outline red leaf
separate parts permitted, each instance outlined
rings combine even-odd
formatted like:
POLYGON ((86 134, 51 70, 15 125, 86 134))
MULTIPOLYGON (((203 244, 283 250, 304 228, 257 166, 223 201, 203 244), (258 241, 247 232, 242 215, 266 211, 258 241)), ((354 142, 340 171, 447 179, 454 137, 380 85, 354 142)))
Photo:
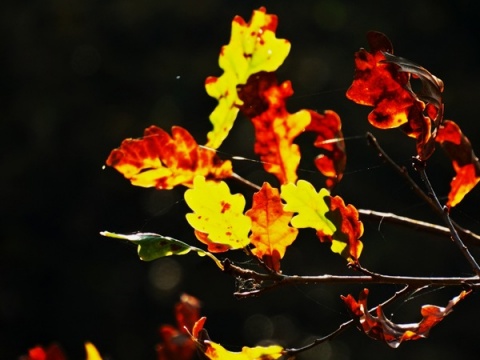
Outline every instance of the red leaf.
POLYGON ((109 156, 106 163, 121 173, 135 185, 145 187, 155 187, 159 189, 170 189, 178 185, 192 186, 194 177, 200 174, 208 178, 223 179, 232 175, 231 161, 222 161, 218 159, 215 152, 199 146, 189 132, 181 127, 177 126, 172 127, 172 137, 165 131, 155 126, 151 126, 145 130, 143 139, 125 139, 119 148, 112 151, 109 156))
POLYGON ((448 198, 447 206, 450 207, 456 206, 475 186, 480 180, 480 164, 479 160, 474 153, 470 141, 462 132, 459 127, 455 122, 447 120, 440 126, 436 140, 446 152, 452 162, 456 175, 451 182, 451 189, 448 198))
POLYGON ((317 133, 317 137, 314 143, 315 146, 325 151, 325 153, 318 155, 315 159, 315 164, 317 168, 323 175, 327 177, 326 188, 331 189, 342 179, 346 164, 346 160, 345 143, 343 138, 343 134, 341 130, 341 121, 339 116, 334 111, 328 110, 321 114, 310 110, 311 121, 306 130, 317 133))
POLYGON ((446 307, 442 307, 431 305, 424 305, 421 309, 422 320, 418 323, 404 324, 397 324, 392 322, 386 318, 380 306, 377 307, 376 316, 369 313, 367 303, 368 289, 363 289, 359 296, 358 303, 350 294, 345 297, 341 296, 347 307, 356 321, 358 328, 370 337, 376 340, 385 341, 391 348, 397 348, 403 341, 412 340, 416 340, 427 337, 431 328, 440 322, 446 316, 451 312, 453 307, 461 300, 471 292, 461 291, 460 295, 450 300, 446 307))
POLYGON ((434 141, 437 129, 443 119, 443 104, 442 100, 443 82, 423 68, 408 60, 393 55, 393 48, 389 39, 383 34, 376 32, 369 32, 367 36, 370 46, 371 52, 362 49, 355 54, 355 71, 354 80, 347 92, 347 97, 357 103, 375 107, 368 117, 371 124, 378 128, 385 129, 400 127, 410 136, 417 140, 417 153, 421 160, 426 160, 434 152, 434 141), (422 88, 417 95, 413 90, 410 82, 411 78, 421 80, 422 88))
POLYGON ((66 360, 66 357, 63 352, 61 348, 56 344, 52 344, 47 347, 37 346, 29 350, 28 355, 21 357, 21 360, 66 360))

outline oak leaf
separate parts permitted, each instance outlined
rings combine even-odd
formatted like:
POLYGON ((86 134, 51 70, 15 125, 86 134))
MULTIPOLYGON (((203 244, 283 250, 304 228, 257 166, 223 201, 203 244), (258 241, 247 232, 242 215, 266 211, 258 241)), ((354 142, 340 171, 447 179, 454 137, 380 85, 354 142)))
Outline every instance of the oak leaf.
POLYGON ((377 128, 386 129, 399 127, 409 135, 417 140, 417 154, 421 160, 426 160, 434 152, 434 141, 437 129, 443 119, 443 104, 442 100, 443 82, 422 67, 408 60, 393 55, 393 47, 389 39, 383 34, 376 32, 369 32, 367 36, 371 52, 361 49, 355 53, 355 72, 353 82, 346 94, 349 99, 359 104, 375 107, 368 117, 368 121, 377 128), (423 85, 418 94, 413 91, 410 81, 412 79, 419 79, 423 85))
POLYGON ((452 180, 450 185, 451 189, 448 196, 447 207, 455 207, 476 185, 480 180, 480 162, 474 153, 469 139, 463 134, 460 128, 455 122, 447 120, 440 126, 436 140, 446 152, 452 162, 456 175, 452 180))
POLYGON ((339 196, 332 197, 327 189, 323 188, 317 193, 312 184, 304 180, 299 180, 296 185, 291 184, 282 185, 281 190, 281 197, 286 203, 283 210, 296 213, 291 222, 292 226, 299 228, 312 228, 316 230, 318 238, 323 242, 331 242, 331 250, 336 253, 340 254, 350 262, 356 262, 360 256, 363 246, 362 242, 359 239, 363 233, 363 226, 358 217, 358 212, 353 205, 346 206, 343 201, 339 196))
POLYGON ((162 340, 161 344, 157 345, 157 360, 192 360, 196 351, 196 347, 195 343, 189 334, 189 332, 200 318, 200 301, 191 295, 182 294, 179 301, 175 306, 176 327, 169 325, 162 325, 158 331, 162 340))
POLYGON ((145 130, 143 139, 125 139, 119 148, 112 151, 109 156, 106 163, 121 173, 135 185, 145 187, 154 187, 158 189, 171 189, 177 185, 192 186, 194 177, 198 175, 202 175, 208 178, 221 179, 230 177, 232 173, 232 166, 230 161, 220 161, 215 152, 206 148, 198 146, 196 141, 188 131, 181 127, 177 126, 172 127, 172 136, 160 128, 151 126, 145 130))
POLYGON ((283 354, 283 347, 277 345, 249 347, 243 347, 241 352, 233 352, 226 349, 221 345, 210 340, 207 332, 203 327, 207 318, 203 317, 196 323, 192 332, 192 337, 197 344, 199 350, 210 360, 270 360, 279 359, 283 354))
POLYGON ((261 71, 275 71, 284 61, 290 51, 290 43, 284 39, 277 39, 275 33, 278 21, 277 16, 266 13, 266 9, 262 8, 253 12, 251 19, 248 23, 240 16, 236 16, 232 22, 231 38, 229 44, 222 47, 219 59, 219 65, 225 72, 219 77, 208 77, 205 82, 206 92, 218 100, 218 104, 209 117, 214 129, 207 134, 208 141, 207 146, 216 149, 221 145, 231 129, 238 113, 238 107, 243 104, 237 93, 237 85, 245 84, 251 75, 261 71))
POLYGON ((450 300, 446 307, 442 307, 431 305, 424 305, 421 309, 422 320, 418 323, 404 324, 398 324, 394 323, 385 317, 381 305, 376 308, 376 316, 372 315, 368 310, 367 301, 369 290, 365 289, 361 291, 357 302, 352 295, 341 296, 351 314, 357 323, 358 328, 370 337, 376 340, 385 341, 391 348, 397 348, 403 341, 412 340, 416 340, 427 337, 431 328, 443 320, 444 317, 451 313, 453 307, 461 300, 471 292, 463 291, 457 296, 450 300))
POLYGON ((248 236, 251 226, 251 219, 243 213, 245 205, 245 199, 242 194, 231 194, 228 185, 222 181, 218 182, 206 181, 204 177, 199 176, 195 178, 193 188, 186 191, 184 195, 185 201, 193 212, 186 215, 187 220, 191 226, 195 229, 195 234, 198 240, 208 245, 209 252, 222 252, 231 249, 238 249, 243 248, 250 243, 248 236))
POLYGON ((254 194, 252 208, 245 213, 252 221, 252 226, 250 238, 251 242, 255 247, 252 251, 254 255, 260 258, 274 270, 279 271, 280 267, 280 259, 284 256, 287 246, 291 245, 296 238, 298 233, 298 229, 292 228, 289 224, 293 214, 292 212, 286 212, 283 207, 278 189, 272 188, 271 185, 265 182, 260 190, 254 194))

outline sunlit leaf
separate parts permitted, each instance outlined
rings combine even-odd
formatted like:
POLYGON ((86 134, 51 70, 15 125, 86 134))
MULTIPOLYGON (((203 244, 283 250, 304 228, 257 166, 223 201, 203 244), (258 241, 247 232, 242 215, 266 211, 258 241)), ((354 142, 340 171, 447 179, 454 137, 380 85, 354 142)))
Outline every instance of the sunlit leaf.
POLYGON ((455 122, 446 120, 440 127, 436 139, 452 160, 452 164, 456 174, 450 185, 451 189, 448 196, 447 207, 455 207, 476 185, 480 180, 480 162, 474 153, 469 139, 463 134, 459 127, 455 122))
POLYGON ((315 158, 315 164, 317 168, 323 175, 327 177, 326 186, 329 190, 342 179, 346 164, 346 160, 345 143, 341 129, 341 121, 339 116, 333 111, 327 110, 323 115, 313 111, 309 111, 311 116, 311 120, 305 131, 315 132, 317 136, 314 143, 315 147, 322 149, 324 152, 315 158))
POLYGON ((443 119, 443 104, 442 100, 443 82, 422 67, 406 59, 393 55, 393 47, 389 39, 383 34, 376 32, 369 32, 367 36, 370 47, 370 52, 362 49, 355 53, 355 73, 353 82, 346 94, 348 98, 359 104, 375 107, 368 117, 371 124, 382 129, 386 129, 399 127, 410 136, 417 140, 417 153, 422 160, 426 160, 434 152, 434 141, 437 129, 443 119), (412 88, 410 79, 420 79, 423 88, 416 94, 412 88))
POLYGON ((177 126, 172 127, 172 136, 163 130, 155 126, 151 126, 145 130, 143 139, 125 139, 119 148, 112 151, 109 156, 106 163, 121 173, 135 185, 145 187, 155 187, 159 189, 170 189, 177 185, 192 186, 194 177, 200 175, 210 178, 221 179, 231 176, 232 172, 232 166, 230 161, 220 161, 214 151, 198 146, 195 140, 189 132, 181 127, 177 126))
POLYGON ((279 359, 282 355, 283 351, 283 347, 277 345, 249 347, 243 347, 241 352, 233 352, 226 349, 221 345, 210 340, 206 331, 203 327, 206 318, 201 318, 195 326, 195 328, 192 332, 192 338, 198 343, 198 348, 208 359, 215 360, 270 360, 279 359))
POLYGON ((57 344, 52 344, 47 347, 37 346, 29 350, 27 355, 21 358, 23 360, 65 360, 67 359, 62 350, 57 344))
POLYGON ((303 132, 310 122, 311 118, 309 111, 302 110, 290 115, 285 106, 285 99, 294 93, 289 80, 277 86, 275 75, 271 73, 261 72, 250 77, 247 84, 239 89, 239 94, 244 101, 244 106, 240 109, 251 118, 255 131, 255 140, 254 151, 260 158, 266 171, 275 175, 282 184, 297 181, 296 171, 301 157, 299 146, 293 143, 296 137, 303 132))
POLYGON ((299 228, 312 228, 316 230, 318 238, 323 242, 331 242, 331 250, 336 253, 340 254, 350 262, 357 262, 363 248, 363 244, 359 239, 363 233, 363 225, 359 220, 358 210, 352 205, 345 205, 343 200, 338 196, 332 197, 327 189, 322 188, 318 193, 315 189, 312 184, 304 180, 299 180, 296 185, 290 184, 282 185, 281 192, 281 197, 286 203, 283 210, 296 213, 291 222, 292 226, 299 228))
POLYGON ((260 191, 254 194, 252 208, 244 214, 251 218, 252 222, 252 232, 250 236, 251 243, 256 247, 252 251, 256 256, 264 260, 264 262, 272 268, 278 271, 280 268, 280 264, 279 260, 284 256, 287 246, 291 245, 296 238, 298 230, 289 226, 293 213, 284 211, 280 196, 278 189, 272 188, 269 183, 264 183, 260 191))
POLYGON ((381 306, 377 306, 376 316, 369 313, 367 303, 368 289, 365 289, 360 293, 358 303, 351 294, 341 297, 357 323, 358 328, 370 337, 376 340, 385 341, 391 348, 397 348, 403 341, 412 340, 416 340, 427 337, 431 328, 443 320, 444 317, 451 313, 453 307, 461 300, 471 292, 462 291, 459 296, 452 298, 446 307, 442 307, 431 305, 424 305, 421 309, 422 320, 417 323, 403 324, 398 324, 394 323, 385 317, 381 306))
POLYGON ((184 255, 192 251, 196 252, 200 256, 207 256, 213 260, 219 268, 223 270, 223 266, 220 260, 218 259, 212 254, 199 248, 194 247, 173 238, 152 233, 120 234, 105 231, 100 233, 103 236, 125 240, 127 240, 138 246, 138 254, 141 260, 146 261, 151 261, 163 257, 175 255, 184 255))
POLYGON ((243 214, 245 203, 245 199, 242 194, 236 194, 232 195, 228 186, 225 182, 219 182, 207 181, 200 176, 195 178, 193 188, 186 191, 184 195, 185 201, 193 212, 186 215, 187 220, 191 226, 195 229, 195 233, 198 239, 208 245, 209 252, 217 252, 243 248, 250 243, 248 236, 251 226, 251 221, 249 217, 243 214))
POLYGON ((227 136, 234 123, 239 107, 242 103, 237 94, 237 86, 246 83, 250 75, 263 71, 275 71, 284 61, 290 50, 290 43, 284 39, 277 39, 275 34, 278 19, 275 15, 267 14, 265 7, 254 11, 251 20, 247 23, 241 16, 236 16, 232 22, 231 38, 229 44, 222 47, 219 59, 219 66, 225 71, 221 77, 210 77, 206 79, 205 85, 207 93, 218 100, 218 105, 209 117, 214 129, 209 132, 207 146, 217 149, 227 136))
POLYGON ((86 356, 86 360, 102 360, 102 358, 99 352, 93 344, 89 342, 86 342, 85 345, 86 356))
POLYGON ((159 332, 162 342, 156 347, 157 355, 157 360, 192 360, 196 351, 196 347, 195 343, 189 334, 190 329, 192 329, 200 318, 200 302, 195 297, 186 294, 182 294, 180 300, 175 306, 175 315, 177 326, 163 325, 160 327, 159 332))

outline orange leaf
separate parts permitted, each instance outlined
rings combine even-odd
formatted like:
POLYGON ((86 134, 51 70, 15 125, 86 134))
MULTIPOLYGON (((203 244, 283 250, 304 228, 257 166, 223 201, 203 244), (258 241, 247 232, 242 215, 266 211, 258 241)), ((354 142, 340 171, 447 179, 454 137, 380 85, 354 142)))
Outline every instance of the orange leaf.
POLYGON ((239 94, 244 103, 241 109, 253 122, 256 140, 254 150, 256 154, 260 156, 266 171, 275 175, 282 184, 297 181, 296 171, 301 157, 298 145, 293 144, 293 140, 307 127, 311 119, 310 113, 305 109, 293 114, 288 113, 285 104, 285 99, 293 94, 293 90, 289 81, 284 82, 278 86, 274 73, 260 72, 250 77, 246 85, 240 87, 239 94))
POLYGON ((318 236, 322 242, 326 240, 332 242, 332 251, 340 254, 350 262, 356 262, 360 257, 363 247, 363 243, 359 240, 364 231, 363 224, 359 219, 359 214, 357 209, 351 204, 346 205, 341 197, 337 196, 334 197, 330 196, 325 200, 330 210, 326 215, 336 226, 336 231, 331 235, 326 235, 321 232, 317 233, 318 236))
POLYGON ((293 213, 284 211, 280 196, 278 189, 272 188, 269 184, 265 182, 260 191, 254 194, 252 208, 244 214, 251 218, 252 222, 252 226, 250 238, 251 242, 255 247, 252 252, 258 257, 263 259, 272 269, 279 271, 280 267, 280 259, 284 256, 287 246, 291 245, 296 238, 299 230, 289 226, 293 213))
POLYGON ((410 136, 417 140, 417 153, 422 160, 426 160, 434 151, 434 139, 436 135, 436 131, 443 118, 443 105, 442 100, 443 82, 422 67, 415 64, 410 61, 393 55, 393 47, 389 39, 383 34, 376 32, 369 32, 367 36, 371 52, 362 49, 355 54, 355 71, 354 80, 346 94, 349 99, 359 104, 373 106, 373 111, 369 114, 368 119, 373 126, 383 129, 400 127, 410 136), (419 79, 422 84, 422 90, 417 94, 411 89, 410 78, 419 79))
POLYGON ((161 344, 157 345, 157 360, 191 360, 195 354, 196 348, 195 344, 189 333, 190 329, 192 329, 200 318, 200 302, 194 297, 186 294, 182 294, 180 300, 175 306, 175 313, 177 324, 176 328, 170 325, 162 325, 159 330, 160 335, 162 340, 161 344))
POLYGON ((317 168, 323 175, 327 177, 326 186, 330 190, 342 179, 346 164, 345 141, 344 143, 343 134, 341 130, 341 121, 339 116, 334 111, 328 110, 323 115, 313 111, 309 111, 311 116, 311 121, 306 130, 317 133, 317 137, 314 143, 315 146, 325 151, 325 153, 318 155, 315 159, 315 164, 317 168))
POLYGON ((177 126, 172 127, 172 137, 165 131, 155 126, 151 126, 145 130, 143 139, 125 139, 119 148, 112 151, 109 156, 106 163, 121 173, 135 185, 145 187, 155 187, 159 189, 171 189, 175 186, 180 185, 191 187, 195 176, 200 175, 214 179, 223 179, 232 175, 231 161, 222 161, 217 158, 215 152, 199 146, 189 132, 181 127, 177 126))
POLYGON ((459 127, 455 122, 447 120, 440 127, 436 139, 447 153, 452 162, 456 175, 451 182, 451 189, 448 198, 447 207, 455 207, 464 197, 469 192, 473 189, 480 180, 480 163, 473 151, 469 140, 462 132, 459 127))
POLYGON ((447 307, 442 307, 431 305, 424 305, 421 309, 422 320, 418 323, 404 324, 396 324, 386 318, 380 306, 377 307, 376 316, 372 315, 368 310, 367 302, 368 294, 368 289, 365 289, 360 293, 358 303, 350 294, 345 297, 341 296, 347 307, 356 321, 358 328, 370 337, 376 340, 385 341, 391 348, 397 348, 403 341, 412 340, 416 340, 427 337, 431 328, 440 322, 446 316, 451 312, 453 307, 461 300, 471 292, 463 291, 456 297, 449 301, 447 307))

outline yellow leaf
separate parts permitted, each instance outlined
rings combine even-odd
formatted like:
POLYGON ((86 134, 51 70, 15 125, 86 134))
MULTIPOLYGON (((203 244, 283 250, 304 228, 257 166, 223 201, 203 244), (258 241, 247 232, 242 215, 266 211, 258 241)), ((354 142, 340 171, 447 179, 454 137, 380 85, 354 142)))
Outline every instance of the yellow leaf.
POLYGON ((199 240, 205 243, 209 246, 209 251, 216 252, 242 248, 246 247, 250 242, 248 236, 251 226, 251 221, 249 217, 243 214, 245 203, 245 199, 242 194, 231 194, 228 186, 224 181, 218 182, 206 181, 204 177, 199 176, 194 179, 193 189, 186 190, 184 197, 186 202, 193 212, 186 215, 187 220, 192 227, 196 230, 195 234, 199 240))
POLYGON ((330 210, 325 200, 330 198, 330 194, 328 190, 323 188, 317 193, 312 184, 304 180, 299 180, 296 185, 291 183, 281 186, 281 197, 286 203, 283 210, 298 213, 292 218, 291 223, 295 228, 312 228, 323 233, 325 235, 333 235, 336 229, 335 225, 326 217, 326 213, 330 210))
POLYGON ((100 355, 100 354, 96 348, 92 343, 88 342, 85 343, 86 356, 86 360, 102 360, 102 358, 100 355))
POLYGON ((237 86, 246 83, 250 75, 263 71, 275 71, 284 61, 290 50, 290 43, 284 39, 277 39, 275 35, 277 24, 277 19, 276 15, 266 14, 266 8, 260 8, 259 10, 255 10, 249 23, 239 16, 235 17, 232 23, 231 37, 228 45, 222 47, 219 59, 219 66, 225 71, 219 78, 213 77, 207 78, 205 84, 207 93, 218 100, 218 105, 209 117, 214 129, 207 134, 208 140, 206 145, 216 149, 220 146, 232 127, 238 112, 238 107, 242 105, 237 93, 237 86))
POLYGON ((282 355, 283 348, 277 345, 273 345, 266 347, 258 346, 253 348, 243 347, 241 352, 231 352, 227 350, 219 344, 209 341, 206 349, 205 354, 209 359, 214 360, 271 360, 280 358, 282 355))

